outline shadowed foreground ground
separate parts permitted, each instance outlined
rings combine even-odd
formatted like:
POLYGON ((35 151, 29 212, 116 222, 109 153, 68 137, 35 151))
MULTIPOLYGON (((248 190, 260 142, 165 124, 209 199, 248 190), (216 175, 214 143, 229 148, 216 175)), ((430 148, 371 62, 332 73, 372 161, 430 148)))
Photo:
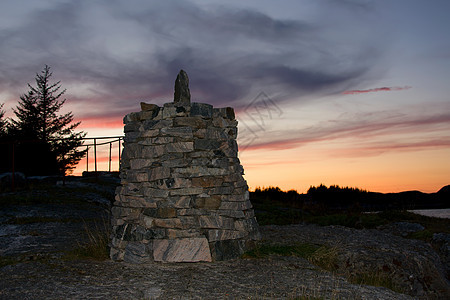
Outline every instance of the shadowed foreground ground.
POLYGON ((384 288, 377 288, 369 286, 361 286, 350 284, 342 278, 320 270, 302 258, 277 256, 258 260, 249 259, 215 263, 173 264, 132 265, 112 262, 72 261, 53 260, 21 263, 1 268, 0 298, 5 299, 148 299, 156 298, 167 299, 200 298, 204 299, 243 298, 292 298, 303 296, 348 299, 408 299, 407 295, 401 295, 384 288))
MULTIPOLYGON (((66 200, 52 203, 32 203, 28 197, 28 205, 2 205, 0 216, 0 299, 55 299, 59 298, 80 299, 189 299, 193 298, 212 299, 234 298, 371 299, 409 299, 411 295, 420 298, 443 299, 449 295, 449 287, 441 260, 431 246, 421 241, 405 239, 380 230, 358 230, 339 226, 295 225, 278 226, 270 225, 261 227, 264 245, 281 245, 313 244, 331 249, 332 257, 326 271, 312 260, 297 256, 268 254, 255 258, 243 258, 224 262, 204 263, 162 264, 134 265, 107 260, 101 261, 66 255, 85 240, 85 226, 93 228, 103 223, 102 219, 107 217, 107 200, 111 195, 111 190, 108 186, 97 190, 88 185, 74 186, 51 191, 66 200), (394 277, 395 292, 386 288, 350 283, 351 274, 371 274, 371 270, 394 277)), ((11 197, 2 193, 1 197, 11 197)))

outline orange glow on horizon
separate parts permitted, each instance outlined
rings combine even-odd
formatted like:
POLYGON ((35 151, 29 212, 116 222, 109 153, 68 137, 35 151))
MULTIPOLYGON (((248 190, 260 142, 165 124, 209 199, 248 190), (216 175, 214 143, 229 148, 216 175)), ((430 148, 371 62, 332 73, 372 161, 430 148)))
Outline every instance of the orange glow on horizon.
POLYGON ((97 118, 81 118, 83 119, 79 119, 76 121, 81 121, 81 123, 78 128, 81 129, 96 128, 121 129, 123 128, 123 123, 122 119, 112 118, 105 118, 101 119, 97 118))
POLYGON ((450 157, 450 150, 433 150, 397 153, 393 152, 371 157, 337 157, 333 158, 327 157, 323 151, 311 147, 307 149, 288 150, 280 153, 280 157, 304 156, 296 162, 288 159, 284 160, 272 161, 271 154, 263 151, 252 153, 244 153, 241 158, 241 163, 244 167, 246 179, 251 190, 260 187, 278 186, 283 190, 296 190, 300 193, 305 193, 310 186, 317 186, 321 184, 355 187, 369 191, 386 193, 416 190, 427 193, 433 193, 450 183, 450 161, 446 158, 450 157), (263 160, 265 155, 269 155, 269 159, 263 160))

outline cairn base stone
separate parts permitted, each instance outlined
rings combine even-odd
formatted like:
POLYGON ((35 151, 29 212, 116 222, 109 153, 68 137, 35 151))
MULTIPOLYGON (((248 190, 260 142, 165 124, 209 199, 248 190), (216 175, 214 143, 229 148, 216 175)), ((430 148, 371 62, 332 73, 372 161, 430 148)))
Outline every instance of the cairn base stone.
POLYGON ((165 262, 211 262, 212 260, 207 238, 182 238, 180 239, 163 239, 155 240, 153 244, 153 257, 154 261, 165 262))

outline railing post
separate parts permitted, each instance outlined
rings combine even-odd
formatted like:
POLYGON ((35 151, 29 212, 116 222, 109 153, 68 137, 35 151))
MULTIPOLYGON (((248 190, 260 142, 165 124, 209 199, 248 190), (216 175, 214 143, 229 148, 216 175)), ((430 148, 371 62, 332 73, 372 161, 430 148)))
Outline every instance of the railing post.
POLYGON ((119 136, 119 169, 120 171, 121 159, 121 139, 119 136))
POLYGON ((86 146, 86 173, 90 172, 89 171, 89 146, 86 146))
POLYGON ((94 138, 94 154, 95 170, 95 174, 97 174, 97 160, 96 145, 96 138, 94 138))
POLYGON ((111 172, 111 156, 112 146, 112 142, 110 142, 109 145, 109 172, 111 172))

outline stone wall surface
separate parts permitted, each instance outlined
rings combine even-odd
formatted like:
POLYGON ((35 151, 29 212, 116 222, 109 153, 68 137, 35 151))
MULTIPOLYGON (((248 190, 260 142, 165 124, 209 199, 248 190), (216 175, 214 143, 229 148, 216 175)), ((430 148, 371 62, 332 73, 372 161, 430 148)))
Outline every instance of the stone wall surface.
POLYGON ((224 260, 237 257, 254 244, 260 237, 258 226, 249 198, 248 187, 243 177, 243 169, 238 158, 237 133, 237 122, 232 108, 215 108, 208 104, 180 101, 165 104, 161 107, 154 104, 141 103, 141 111, 128 114, 124 119, 124 147, 121 162, 121 186, 117 187, 115 202, 112 208, 112 223, 113 229, 110 255, 113 260, 122 260, 133 263, 143 263, 151 261, 172 262, 190 262, 224 260))

